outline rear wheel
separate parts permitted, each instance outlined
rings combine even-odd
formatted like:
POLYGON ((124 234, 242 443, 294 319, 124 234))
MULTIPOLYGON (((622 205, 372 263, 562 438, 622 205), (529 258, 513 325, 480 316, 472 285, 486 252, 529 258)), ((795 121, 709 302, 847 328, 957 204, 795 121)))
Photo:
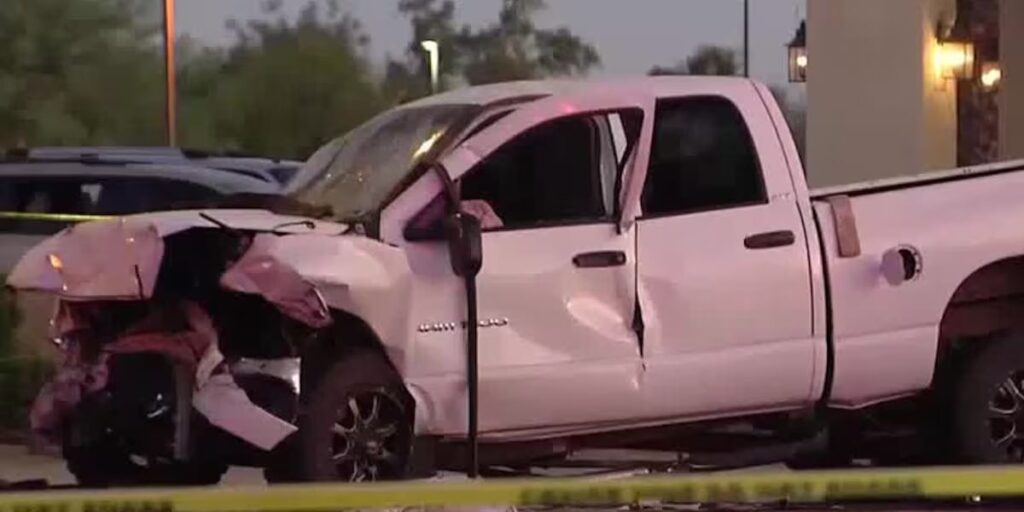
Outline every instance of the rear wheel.
POLYGON ((974 464, 1024 463, 1024 339, 1018 336, 1006 336, 992 340, 973 360, 968 363, 961 374, 954 393, 952 421, 953 425, 952 439, 955 452, 960 462, 974 464))
POLYGON ((412 409, 401 380, 384 357, 376 351, 366 350, 346 355, 328 368, 309 397, 307 412, 300 418, 299 443, 302 473, 306 479, 318 481, 370 481, 403 479, 409 474, 412 442, 412 409))

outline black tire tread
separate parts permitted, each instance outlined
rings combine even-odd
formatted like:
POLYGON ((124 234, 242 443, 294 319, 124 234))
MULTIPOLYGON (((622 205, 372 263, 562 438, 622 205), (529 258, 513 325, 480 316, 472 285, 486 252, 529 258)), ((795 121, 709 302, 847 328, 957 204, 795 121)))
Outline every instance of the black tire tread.
MULTIPOLYGON (((328 367, 317 383, 309 398, 305 412, 299 418, 298 454, 300 461, 298 473, 306 481, 329 481, 334 479, 324 447, 329 444, 332 434, 330 430, 338 409, 338 402, 344 398, 349 390, 360 388, 375 387, 385 388, 403 397, 407 413, 411 410, 406 399, 403 382, 392 367, 384 354, 377 350, 360 348, 346 353, 328 367)), ((407 414, 410 422, 412 414, 407 414)))
POLYGON ((952 429, 951 449, 956 461, 965 464, 997 464, 1010 462, 1008 455, 992 445, 987 422, 989 404, 995 388, 1011 374, 1024 368, 1024 339, 1017 335, 1007 335, 994 338, 974 357, 964 367, 960 373, 953 392, 951 421, 952 429))

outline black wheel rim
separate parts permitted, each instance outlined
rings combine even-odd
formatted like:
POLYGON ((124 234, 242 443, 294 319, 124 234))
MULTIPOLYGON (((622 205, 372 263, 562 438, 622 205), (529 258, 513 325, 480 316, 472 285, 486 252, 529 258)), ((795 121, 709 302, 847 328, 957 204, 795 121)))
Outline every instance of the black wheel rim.
POLYGON ((1024 371, 1018 371, 1010 375, 996 387, 988 406, 989 420, 990 440, 995 447, 1004 453, 1010 461, 1019 462, 1024 462, 1024 371))
POLYGON ((400 400, 382 388, 350 394, 337 413, 337 418, 332 428, 332 462, 340 479, 355 482, 384 480, 398 478, 403 474, 410 446, 409 431, 404 408, 400 400))

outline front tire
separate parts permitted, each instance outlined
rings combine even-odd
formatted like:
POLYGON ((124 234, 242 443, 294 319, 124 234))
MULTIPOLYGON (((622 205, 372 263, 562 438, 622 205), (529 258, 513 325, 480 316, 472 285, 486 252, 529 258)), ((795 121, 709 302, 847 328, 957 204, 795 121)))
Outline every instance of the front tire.
POLYGON ((954 452, 960 462, 967 464, 999 464, 1024 462, 1024 339, 1018 336, 1004 336, 992 340, 964 369, 957 383, 953 397, 952 424, 952 438, 954 452))
POLYGON ((308 399, 306 413, 299 418, 299 448, 302 474, 308 481, 349 481, 353 482, 403 479, 409 475, 413 436, 411 404, 401 380, 382 354, 369 349, 347 354, 330 366, 317 382, 308 399))

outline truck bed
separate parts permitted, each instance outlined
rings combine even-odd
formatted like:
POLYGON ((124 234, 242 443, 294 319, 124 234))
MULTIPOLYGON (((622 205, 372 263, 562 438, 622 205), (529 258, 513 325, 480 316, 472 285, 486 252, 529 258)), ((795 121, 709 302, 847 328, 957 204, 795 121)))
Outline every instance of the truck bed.
POLYGON ((811 199, 820 199, 832 196, 843 195, 853 196, 890 191, 938 183, 956 181, 981 176, 993 175, 1020 171, 1024 171, 1024 159, 999 162, 980 166, 970 166, 946 170, 932 171, 910 176, 868 181, 833 187, 814 189, 810 191, 811 199))

